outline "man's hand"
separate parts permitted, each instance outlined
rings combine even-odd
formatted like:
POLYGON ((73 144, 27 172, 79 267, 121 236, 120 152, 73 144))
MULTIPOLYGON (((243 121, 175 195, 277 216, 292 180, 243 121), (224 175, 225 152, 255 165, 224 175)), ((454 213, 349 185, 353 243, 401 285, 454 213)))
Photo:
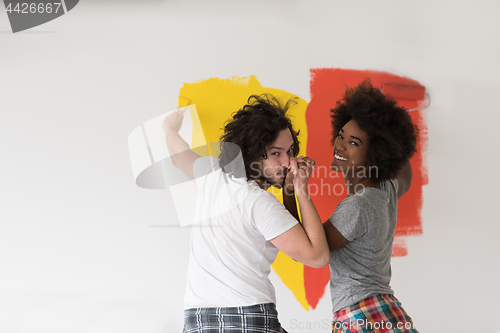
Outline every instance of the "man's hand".
POLYGON ((301 168, 305 170, 310 170, 310 174, 315 168, 315 161, 312 159, 306 156, 300 156, 296 158, 298 168, 301 169, 301 168))
MULTIPOLYGON (((290 159, 290 170, 285 180, 285 188, 291 182, 295 190, 298 203, 301 211, 302 223, 298 224, 270 241, 284 253, 293 258, 307 265, 314 267, 322 267, 327 266, 330 260, 330 256, 324 230, 320 218, 307 190, 307 183, 315 167, 315 163, 312 159, 303 156, 290 159)), ((292 192, 291 196, 283 194, 283 199, 285 206, 296 219, 299 220, 297 210, 295 204, 295 198, 292 192)))
MULTIPOLYGON (((307 193, 307 184, 310 177, 315 167, 315 161, 308 157, 304 156, 298 156, 300 157, 290 159, 290 176, 293 176, 292 180, 293 188, 297 191, 304 191, 304 193, 307 193)), ((285 187, 287 184, 288 176, 287 174, 287 179, 285 182, 285 187)))
POLYGON ((180 129, 182 125, 183 117, 183 111, 176 109, 166 117, 163 123, 163 130, 165 133, 170 132, 179 132, 180 129))

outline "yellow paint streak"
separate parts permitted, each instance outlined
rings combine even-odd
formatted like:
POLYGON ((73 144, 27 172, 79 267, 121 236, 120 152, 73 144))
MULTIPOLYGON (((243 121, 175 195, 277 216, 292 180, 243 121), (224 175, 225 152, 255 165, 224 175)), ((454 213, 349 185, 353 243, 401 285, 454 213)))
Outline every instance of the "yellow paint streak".
POLYGON ((280 251, 275 261, 271 266, 272 268, 282 281, 290 290, 293 294, 297 300, 306 311, 309 311, 309 305, 306 299, 305 287, 304 286, 304 265, 301 263, 295 261, 280 251))
MULTIPOLYGON (((279 89, 262 87, 254 75, 249 77, 235 77, 227 79, 212 78, 194 83, 185 83, 180 90, 179 99, 179 108, 195 103, 202 130, 202 134, 199 130, 193 129, 193 142, 205 141, 200 136, 205 136, 207 144, 218 142, 223 132, 225 122, 231 119, 231 115, 245 105, 250 95, 268 93, 280 98, 285 102, 296 96, 288 92, 279 89)), ((272 266, 272 268, 284 283, 292 292, 300 304, 307 310, 310 310, 305 295, 303 271, 303 265, 297 262, 280 252, 272 266)), ((302 99, 296 98, 297 104, 289 110, 288 114, 292 121, 295 130, 300 130, 300 150, 299 155, 306 155, 307 131, 305 113, 308 103, 302 99)), ((273 190, 272 192, 281 202, 281 191, 273 190)))

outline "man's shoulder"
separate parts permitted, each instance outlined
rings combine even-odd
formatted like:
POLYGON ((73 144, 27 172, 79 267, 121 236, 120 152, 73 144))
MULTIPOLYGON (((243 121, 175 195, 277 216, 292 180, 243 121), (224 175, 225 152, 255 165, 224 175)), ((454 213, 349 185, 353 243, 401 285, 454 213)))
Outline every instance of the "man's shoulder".
POLYGON ((219 169, 219 159, 216 158, 211 156, 204 156, 197 159, 196 159, 193 165, 193 173, 196 179, 197 178, 203 177, 214 171, 220 170, 219 169))
POLYGON ((273 199, 277 200, 275 196, 271 193, 267 191, 262 189, 254 180, 247 180, 246 183, 248 190, 248 195, 252 197, 256 201, 273 199))

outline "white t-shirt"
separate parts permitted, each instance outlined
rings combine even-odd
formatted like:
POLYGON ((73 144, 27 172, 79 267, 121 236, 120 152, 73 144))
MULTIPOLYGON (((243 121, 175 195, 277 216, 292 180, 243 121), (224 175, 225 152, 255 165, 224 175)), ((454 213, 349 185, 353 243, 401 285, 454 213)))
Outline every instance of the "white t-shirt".
POLYGON ((190 254, 187 277, 187 288, 185 296, 185 309, 200 307, 223 307, 246 306, 265 303, 275 303, 275 291, 269 279, 270 267, 279 250, 268 240, 275 238, 299 223, 272 194, 260 188, 255 181, 230 177, 219 168, 217 159, 204 157, 195 162, 194 171, 199 192, 198 193, 195 215, 198 222, 192 228, 190 254))

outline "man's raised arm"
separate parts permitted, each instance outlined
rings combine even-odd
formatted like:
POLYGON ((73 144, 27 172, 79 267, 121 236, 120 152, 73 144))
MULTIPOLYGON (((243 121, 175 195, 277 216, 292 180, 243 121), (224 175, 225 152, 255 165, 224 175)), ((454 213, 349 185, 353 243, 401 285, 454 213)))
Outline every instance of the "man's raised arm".
POLYGON ((167 147, 174 165, 182 170, 183 172, 189 179, 194 180, 193 167, 194 163, 200 156, 192 151, 187 143, 182 138, 179 134, 179 131, 182 125, 183 117, 183 113, 181 110, 177 109, 166 117, 163 123, 163 130, 166 137, 167 147))

